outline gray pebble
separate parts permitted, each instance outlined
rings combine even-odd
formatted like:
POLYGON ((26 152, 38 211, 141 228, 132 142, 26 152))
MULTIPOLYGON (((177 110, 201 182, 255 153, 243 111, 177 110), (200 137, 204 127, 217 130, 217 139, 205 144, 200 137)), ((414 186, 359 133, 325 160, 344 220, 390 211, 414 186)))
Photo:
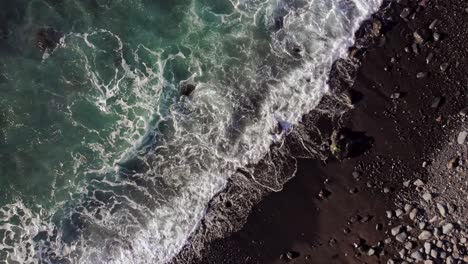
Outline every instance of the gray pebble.
POLYGON ((408 236, 406 232, 403 232, 399 234, 394 238, 399 242, 402 243, 406 240, 408 236))
POLYGON ((465 143, 467 136, 468 138, 468 133, 467 131, 463 131, 461 132, 460 132, 457 138, 457 143, 461 145, 463 145, 465 143))
POLYGON ((423 230, 418 237, 419 240, 427 240, 431 238, 432 236, 431 232, 427 231, 428 230, 423 230))

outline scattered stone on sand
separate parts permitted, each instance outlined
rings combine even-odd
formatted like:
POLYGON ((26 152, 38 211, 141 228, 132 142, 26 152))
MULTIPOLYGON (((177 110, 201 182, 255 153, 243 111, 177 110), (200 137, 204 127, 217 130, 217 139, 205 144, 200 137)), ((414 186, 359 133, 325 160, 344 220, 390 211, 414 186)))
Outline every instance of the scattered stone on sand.
POLYGON ((447 214, 445 206, 439 203, 436 204, 436 205, 439 212, 441 216, 446 217, 446 212, 447 214))
POLYGON ((447 62, 443 63, 440 65, 440 69, 443 73, 444 72, 449 68, 450 64, 447 62))
POLYGON ((398 235, 401 231, 402 229, 402 225, 398 225, 400 226, 397 226, 391 229, 391 234, 394 236, 398 235))
POLYGON ((442 98, 441 97, 437 97, 432 101, 431 106, 431 108, 435 108, 434 109, 439 107, 442 101, 442 98))
POLYGON ((401 233, 397 235, 396 235, 395 239, 399 242, 401 243, 405 242, 406 238, 407 240, 408 234, 405 232, 403 232, 401 233))
POLYGON ((416 77, 419 79, 425 78, 427 75, 428 74, 424 72, 421 72, 417 73, 416 77))
POLYGON ((419 240, 427 240, 431 238, 432 237, 432 233, 429 231, 425 230, 423 231, 422 231, 418 237, 419 240))
POLYGON ((447 234, 451 233, 454 228, 454 225, 451 223, 449 223, 447 224, 442 227, 442 232, 443 234, 447 234))
POLYGON ((468 136, 468 131, 463 131, 459 133, 457 139, 457 143, 461 145, 463 145, 465 143, 466 139, 468 136))
POLYGON ((411 13, 411 9, 409 8, 405 8, 405 10, 404 8, 400 14, 400 17, 403 18, 407 18, 411 13))

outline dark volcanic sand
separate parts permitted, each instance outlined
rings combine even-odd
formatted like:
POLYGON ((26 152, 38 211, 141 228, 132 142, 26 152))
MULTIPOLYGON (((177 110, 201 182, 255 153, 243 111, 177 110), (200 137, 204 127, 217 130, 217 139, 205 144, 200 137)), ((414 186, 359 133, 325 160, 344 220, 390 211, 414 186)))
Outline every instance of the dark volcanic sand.
MULTIPOLYGON (((457 129, 460 110, 466 106, 468 78, 468 11, 468 2, 460 0, 429 0, 425 7, 420 7, 414 18, 410 15, 407 22, 399 17, 402 10, 408 6, 415 12, 417 1, 401 1, 370 21, 383 21, 382 38, 378 37, 375 45, 365 49, 355 83, 352 89, 362 94, 362 99, 339 121, 333 124, 334 128, 343 127, 364 132, 375 140, 371 149, 358 157, 325 163, 309 159, 299 160, 297 176, 285 185, 284 191, 271 194, 254 207, 244 227, 227 238, 214 241, 204 250, 202 263, 386 263, 388 257, 397 255, 392 249, 387 249, 384 257, 365 256, 352 246, 362 238, 367 244, 374 245, 386 238, 388 220, 384 211, 393 209, 401 197, 413 197, 401 185, 406 180, 428 177, 420 164, 437 157, 438 150, 453 140, 453 131, 457 129), (441 41, 435 41, 431 35, 426 43, 418 47, 418 54, 414 53, 411 46, 414 42, 413 31, 427 29, 434 19, 440 20, 435 29, 441 36, 441 41), (326 200, 319 200, 317 195, 324 187, 332 193, 326 200), (292 250, 299 255, 290 261, 285 254, 292 250), (450 66, 443 73, 439 66, 447 61, 450 66), (434 52, 434 59, 426 65, 426 56, 434 52), (430 107, 438 96, 442 102, 436 107, 430 107), (396 92, 401 93, 401 98, 391 100, 391 95, 396 92), (354 170, 361 173, 360 180, 352 176, 354 170), (419 72, 428 73, 426 78, 416 78, 419 72), (378 224, 384 224, 383 231, 375 230, 378 224), (355 188, 358 192, 353 194, 349 191, 355 188), (383 188, 388 188, 391 192, 385 193, 383 188), (388 21, 389 16, 396 22, 388 21), (405 47, 409 47, 409 52, 405 51, 405 47), (391 62, 392 56, 396 62, 391 62)), ((330 130, 324 128, 322 132, 330 134, 330 130)))

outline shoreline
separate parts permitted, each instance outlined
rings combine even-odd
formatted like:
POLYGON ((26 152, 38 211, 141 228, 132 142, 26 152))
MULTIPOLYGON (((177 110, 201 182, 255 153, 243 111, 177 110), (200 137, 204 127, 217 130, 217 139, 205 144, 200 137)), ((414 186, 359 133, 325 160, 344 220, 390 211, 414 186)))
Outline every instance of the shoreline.
MULTIPOLYGON (((421 179, 425 182, 430 181, 427 169, 420 164, 437 159, 438 150, 453 140, 454 135, 464 124, 459 121, 459 113, 466 105, 466 91, 462 83, 467 85, 468 81, 463 75, 464 69, 468 69, 466 63, 458 61, 457 56, 466 55, 467 45, 455 26, 459 21, 454 18, 468 20, 462 1, 452 0, 448 1, 422 1, 421 4, 405 1, 379 13, 363 25, 356 35, 370 29, 355 42, 359 49, 350 52, 362 57, 351 89, 340 87, 353 101, 354 108, 341 117, 306 115, 304 125, 313 120, 320 129, 321 139, 330 138, 334 129, 345 127, 373 138, 373 145, 358 156, 338 161, 331 159, 326 164, 315 159, 298 159, 297 166, 291 166, 290 170, 297 168, 296 176, 286 183, 282 191, 268 194, 260 190, 253 194, 254 199, 236 204, 224 201, 223 195, 214 199, 228 207, 244 206, 253 207, 245 224, 239 231, 227 219, 219 225, 227 225, 224 232, 234 232, 225 238, 216 239, 207 245, 190 263, 317 263, 386 263, 387 259, 398 257, 399 244, 379 245, 388 238, 390 227, 400 220, 387 217, 387 211, 403 206, 405 202, 419 196, 415 191, 401 183, 421 179), (412 45, 414 33, 431 25, 435 18, 441 22, 435 29, 445 36, 437 41, 430 37, 418 46, 412 45), (441 66, 447 58, 457 61, 449 68, 442 71, 441 66), (372 26, 374 21, 380 21, 382 26, 372 38, 372 26), (407 7, 410 11, 409 20, 400 18, 407 7), (429 54, 438 52, 432 63, 426 64, 429 54), (374 253, 369 255, 369 250, 375 248, 374 253), (262 202, 255 205, 255 199, 262 202), (366 41, 371 44, 366 48, 366 41)), ((200 249, 186 247, 174 263, 187 263, 191 251, 200 249)), ((235 217, 241 225, 247 216, 228 208, 224 216, 235 217)), ((241 184, 233 187, 249 191, 248 176, 239 176, 241 184)), ((201 234, 215 236, 209 233, 206 223, 202 223, 201 234)), ((195 244, 204 242, 198 239, 195 244)), ((337 85, 344 84, 338 80, 337 85)))

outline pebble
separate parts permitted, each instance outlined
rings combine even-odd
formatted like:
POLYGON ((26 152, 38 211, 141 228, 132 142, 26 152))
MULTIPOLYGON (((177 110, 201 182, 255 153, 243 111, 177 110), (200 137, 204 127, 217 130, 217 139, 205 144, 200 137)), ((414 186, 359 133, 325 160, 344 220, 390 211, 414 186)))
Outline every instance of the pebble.
POLYGON ((413 184, 418 187, 422 187, 424 184, 424 182, 422 180, 418 179, 413 183, 413 184))
POLYGON ((431 257, 436 258, 437 258, 438 254, 436 250, 434 249, 432 249, 430 253, 431 257))
POLYGON ((419 79, 425 78, 427 75, 428 74, 424 72, 421 72, 417 73, 416 77, 419 79))
POLYGON ((433 53, 429 53, 427 57, 426 58, 426 63, 429 64, 432 60, 434 56, 434 54, 433 53))
POLYGON ((408 236, 406 232, 403 232, 399 234, 394 238, 399 242, 402 243, 406 240, 408 236))
POLYGON ((433 35, 433 37, 435 41, 439 41, 441 36, 440 33, 436 32, 434 32, 433 35))
POLYGON ((437 19, 433 20, 433 21, 429 26, 428 28, 431 30, 433 30, 437 24, 438 23, 438 19, 437 19))
POLYGON ((462 116, 468 116, 468 107, 466 107, 460 111, 459 114, 462 116))
POLYGON ((396 217, 401 217, 399 216, 403 215, 403 210, 399 209, 398 209, 394 211, 396 212, 395 213, 396 217))
POLYGON ((436 205, 438 210, 440 214, 444 217, 446 216, 446 211, 445 206, 441 205, 443 204, 437 203, 437 205, 436 205))
POLYGON ((410 15, 411 11, 410 8, 406 8, 400 13, 400 17, 402 18, 406 18, 410 15))
POLYGON ((453 231, 454 227, 454 225, 450 223, 447 224, 442 227, 442 233, 445 234, 449 234, 453 231))
POLYGON ((411 254, 411 258, 415 259, 417 261, 421 261, 423 260, 423 256, 422 255, 419 251, 416 251, 411 254))
POLYGON ((394 237, 395 236, 401 232, 402 226, 400 225, 398 226, 397 226, 391 229, 391 233, 394 237))
POLYGON ((429 242, 425 242, 424 245, 424 251, 426 254, 430 254, 431 248, 431 244, 429 242))
POLYGON ((424 264, 434 264, 434 261, 432 260, 426 260, 425 259, 424 264))
POLYGON ((431 108, 438 108, 442 100, 442 98, 440 97, 436 97, 433 101, 431 105, 431 108))
POLYGON ((432 237, 432 233, 426 230, 425 230, 423 231, 422 231, 418 237, 419 240, 427 240, 431 238, 432 237))
POLYGON ((418 210, 415 208, 412 210, 411 211, 409 215, 409 218, 414 221, 417 215, 418 210))
POLYGON ((457 143, 461 145, 463 145, 465 142, 468 135, 468 132, 467 131, 464 131, 460 132, 457 138, 457 143))
POLYGON ((448 62, 444 62, 446 63, 442 63, 440 66, 440 70, 443 72, 445 72, 448 68, 450 65, 448 62))
POLYGON ((405 204, 404 208, 405 212, 409 212, 412 208, 413 210, 413 206, 409 204, 405 204))
POLYGON ((422 195, 424 196, 422 196, 425 201, 428 202, 432 200, 432 196, 431 193, 427 192, 422 195))

